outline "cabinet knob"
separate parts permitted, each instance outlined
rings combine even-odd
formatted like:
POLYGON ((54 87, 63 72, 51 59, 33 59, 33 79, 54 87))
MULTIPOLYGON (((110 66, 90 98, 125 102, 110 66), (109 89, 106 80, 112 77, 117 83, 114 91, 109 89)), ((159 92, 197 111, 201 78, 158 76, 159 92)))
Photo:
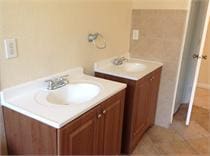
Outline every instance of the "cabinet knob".
POLYGON ((101 113, 106 114, 106 110, 102 110, 104 111, 101 113))
POLYGON ((150 78, 150 81, 152 81, 156 78, 154 76, 150 78))
POLYGON ((98 119, 102 117, 101 113, 100 115, 99 113, 97 117, 98 119))

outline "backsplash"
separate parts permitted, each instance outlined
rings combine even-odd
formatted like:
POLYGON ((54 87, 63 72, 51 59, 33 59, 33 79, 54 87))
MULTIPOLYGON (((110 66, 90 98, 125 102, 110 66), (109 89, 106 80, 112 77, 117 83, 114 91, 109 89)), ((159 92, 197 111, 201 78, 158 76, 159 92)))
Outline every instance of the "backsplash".
POLYGON ((171 110, 173 102, 173 98, 174 94, 177 75, 178 67, 183 38, 185 24, 186 22, 187 10, 133 10, 132 15, 132 29, 138 29, 140 33, 139 40, 130 40, 130 52, 131 57, 156 61, 160 61, 164 64, 160 88, 159 98, 156 116, 156 124, 161 126, 168 127, 170 123, 170 118, 172 110, 171 110))

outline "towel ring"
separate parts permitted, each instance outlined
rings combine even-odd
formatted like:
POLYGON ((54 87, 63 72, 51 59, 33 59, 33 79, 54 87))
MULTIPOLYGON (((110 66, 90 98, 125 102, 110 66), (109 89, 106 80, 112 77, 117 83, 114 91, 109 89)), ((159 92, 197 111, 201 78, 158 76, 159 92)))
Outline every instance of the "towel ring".
POLYGON ((98 33, 90 33, 88 36, 88 42, 93 43, 96 48, 99 49, 105 49, 106 47, 106 41, 103 36, 103 35, 97 32, 98 33), (97 39, 100 37, 102 39, 103 43, 103 45, 98 45, 97 43, 97 39))

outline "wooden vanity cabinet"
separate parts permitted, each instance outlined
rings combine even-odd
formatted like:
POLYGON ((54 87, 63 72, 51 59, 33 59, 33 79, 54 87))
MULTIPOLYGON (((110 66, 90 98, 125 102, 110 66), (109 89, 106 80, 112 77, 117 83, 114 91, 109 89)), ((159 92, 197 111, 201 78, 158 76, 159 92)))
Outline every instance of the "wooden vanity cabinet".
POLYGON ((124 97, 125 91, 123 91, 102 103, 101 105, 83 115, 83 116, 60 129, 58 131, 59 138, 58 143, 59 149, 58 154, 71 155, 90 155, 95 154, 105 155, 110 154, 115 155, 120 154, 121 148, 122 123, 123 119, 124 97))
POLYGON ((2 108, 3 112, 5 131, 7 142, 7 146, 8 154, 11 155, 29 155, 33 154, 37 155, 41 154, 46 155, 54 155, 57 153, 57 149, 56 145, 57 141, 57 133, 56 129, 51 127, 31 118, 14 111, 3 106, 2 108))
POLYGON ((4 107, 3 108, 4 119, 5 125, 6 135, 8 147, 8 153, 17 155, 30 154, 71 155, 104 155, 109 154, 116 155, 120 154, 121 148, 121 137, 122 133, 123 113, 124 105, 125 89, 100 104, 71 122, 60 129, 56 129, 33 119, 4 107))
POLYGON ((123 128, 122 149, 122 153, 125 154, 129 154, 133 151, 143 135, 147 129, 153 125, 154 124, 158 94, 160 82, 162 67, 161 67, 147 75, 141 79, 137 81, 127 79, 97 72, 96 71, 95 76, 98 77, 103 78, 120 82, 122 82, 127 84, 126 93, 124 117, 123 128))
POLYGON ((96 153, 97 153, 98 143, 98 135, 97 135, 99 130, 98 127, 100 120, 98 120, 97 116, 97 112, 99 108, 100 107, 97 107, 93 109, 86 113, 78 119, 70 123, 64 127, 60 129, 58 129, 58 154, 67 155, 75 155, 73 154, 82 155, 86 154, 90 155, 96 153))
MULTIPOLYGON (((118 97, 119 98, 112 98, 110 99, 102 105, 102 112, 103 116, 101 122, 100 121, 100 126, 99 139, 100 141, 98 144, 100 145, 99 152, 99 154, 108 155, 119 155, 121 152, 121 145, 122 131, 123 121, 124 103, 119 99, 123 99, 118 97), (100 144, 100 142, 104 142, 102 143, 104 144, 100 144)), ((124 97, 123 100, 124 102, 124 97)))

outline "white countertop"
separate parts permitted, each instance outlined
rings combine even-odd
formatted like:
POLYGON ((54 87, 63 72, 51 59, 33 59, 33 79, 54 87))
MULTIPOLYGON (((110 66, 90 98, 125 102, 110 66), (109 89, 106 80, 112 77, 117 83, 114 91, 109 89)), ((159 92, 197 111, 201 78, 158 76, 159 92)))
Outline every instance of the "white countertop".
POLYGON ((134 58, 130 58, 129 56, 124 56, 129 60, 127 61, 121 65, 115 65, 114 66, 113 61, 116 57, 100 61, 95 63, 94 66, 94 71, 97 72, 105 74, 111 75, 128 79, 134 80, 138 80, 142 78, 153 71, 159 68, 164 65, 162 63, 158 62, 151 61, 138 59, 134 58), (132 63, 139 65, 137 64, 144 65, 145 69, 141 71, 132 72, 128 71, 125 70, 125 64, 127 63, 133 64, 132 63))
POLYGON ((83 69, 79 67, 65 72, 61 73, 45 78, 33 81, 4 90, 1 93, 1 104, 6 107, 13 110, 46 124, 55 128, 60 128, 89 110, 102 102, 118 92, 126 88, 126 84, 110 81, 90 76, 83 74, 83 69), (73 105, 58 105, 46 103, 47 104, 41 104, 34 100, 34 95, 41 89, 46 89, 46 83, 43 81, 54 77, 63 75, 70 74, 69 79, 70 83, 73 82, 86 82, 98 84, 101 88, 99 95, 95 98, 83 104, 73 105))

